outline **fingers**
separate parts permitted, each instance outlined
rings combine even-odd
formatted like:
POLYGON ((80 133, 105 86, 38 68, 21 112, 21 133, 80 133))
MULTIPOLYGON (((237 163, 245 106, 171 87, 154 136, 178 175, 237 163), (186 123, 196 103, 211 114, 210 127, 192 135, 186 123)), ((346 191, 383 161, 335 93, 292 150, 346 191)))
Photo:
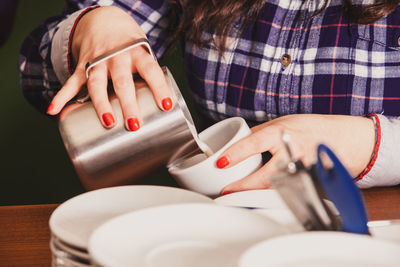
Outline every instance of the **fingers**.
MULTIPOLYGON (((142 121, 136 99, 135 85, 132 76, 132 71, 138 71, 142 78, 146 80, 154 96, 155 101, 160 108, 165 111, 171 110, 173 106, 172 97, 172 93, 165 78, 164 74, 157 62, 143 47, 137 47, 129 56, 125 53, 114 57, 105 62, 100 63, 96 65, 90 70, 90 74, 87 80, 87 86, 90 97, 98 116, 104 127, 111 128, 115 125, 115 117, 110 103, 108 97, 107 86, 109 72, 113 82, 115 92, 119 100, 123 114, 126 127, 128 130, 135 131, 139 129, 142 121)), ((86 82, 85 72, 77 70, 69 79, 62 88, 56 95, 48 108, 48 114, 54 115, 60 112, 67 102, 77 95, 81 88, 86 82)))
POLYGON ((275 155, 262 167, 258 170, 252 174, 246 177, 227 186, 223 189, 221 194, 224 195, 240 191, 248 190, 261 189, 266 189, 272 187, 269 181, 269 177, 274 174, 278 171, 278 167, 279 162, 284 160, 285 156, 280 152, 275 155))
POLYGON ((217 161, 216 164, 218 168, 228 168, 240 162, 253 155, 268 151, 274 154, 275 149, 272 149, 275 144, 279 141, 279 136, 275 136, 273 128, 269 130, 265 131, 259 130, 244 138, 231 145, 228 149, 223 152, 217 161))
POLYGON ((145 51, 148 56, 134 57, 136 58, 135 62, 137 70, 143 79, 145 79, 153 93, 155 100, 157 104, 162 110, 167 111, 173 108, 172 97, 172 93, 165 78, 164 74, 162 70, 156 61, 145 51))
POLYGON ((68 101, 69 101, 78 94, 78 93, 82 87, 86 82, 86 78, 83 72, 76 70, 74 74, 70 77, 64 85, 54 97, 52 101, 47 110, 47 114, 51 115, 55 115, 59 113, 68 101))
POLYGON ((255 126, 251 128, 252 133, 254 133, 263 129, 269 125, 272 121, 268 121, 263 123, 262 123, 255 126))
POLYGON ((107 68, 105 63, 100 63, 92 68, 87 82, 88 91, 97 114, 104 127, 108 128, 112 128, 115 124, 115 119, 111 105, 108 98, 107 89, 107 68))
POLYGON ((116 57, 110 61, 110 72, 116 94, 119 100, 123 114, 124 119, 125 123, 127 129, 131 131, 135 131, 139 130, 142 120, 138 107, 136 99, 136 95, 134 83, 131 71, 131 61, 129 57, 122 56, 116 57))

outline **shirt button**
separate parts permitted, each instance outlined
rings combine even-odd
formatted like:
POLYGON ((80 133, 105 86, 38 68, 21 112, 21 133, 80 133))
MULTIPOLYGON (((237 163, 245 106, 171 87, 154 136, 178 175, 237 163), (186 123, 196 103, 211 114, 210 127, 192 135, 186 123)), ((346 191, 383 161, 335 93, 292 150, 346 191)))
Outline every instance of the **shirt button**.
POLYGON ((288 54, 284 54, 283 56, 282 54, 281 60, 281 64, 286 67, 290 64, 291 60, 291 56, 288 54))

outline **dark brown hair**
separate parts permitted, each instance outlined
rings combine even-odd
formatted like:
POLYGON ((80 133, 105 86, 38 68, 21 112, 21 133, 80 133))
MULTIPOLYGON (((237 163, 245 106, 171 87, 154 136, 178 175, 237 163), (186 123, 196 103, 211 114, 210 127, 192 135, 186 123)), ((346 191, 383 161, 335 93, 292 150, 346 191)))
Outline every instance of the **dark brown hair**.
MULTIPOLYGON (((238 19, 249 18, 256 18, 259 14, 264 4, 265 0, 170 0, 171 7, 171 12, 170 16, 171 20, 170 27, 171 31, 170 40, 175 40, 185 35, 188 40, 200 46, 204 46, 212 41, 220 52, 225 50, 225 45, 226 39, 233 25, 238 19), (214 33, 218 37, 214 38, 205 39, 203 33, 208 30, 214 33)), ((400 2, 400 0, 376 0, 374 4, 363 6, 354 5, 352 0, 342 0, 343 10, 348 17, 356 23, 365 24, 372 23, 394 11, 400 2)), ((316 11, 311 18, 321 13, 327 6, 329 0, 326 0, 321 10, 316 11)), ((243 30, 245 24, 241 23, 243 30)))
POLYGON ((170 0, 172 8, 170 27, 172 34, 170 39, 175 40, 185 34, 188 40, 200 46, 203 46, 213 41, 219 51, 223 51, 225 47, 225 42, 233 24, 239 19, 250 16, 257 16, 264 4, 264 0, 170 0), (217 38, 204 39, 203 33, 207 30, 216 34, 217 38))
POLYGON ((391 13, 396 9, 400 2, 399 0, 375 0, 374 4, 362 7, 353 5, 351 0, 342 0, 343 8, 345 13, 353 20, 357 23, 364 24, 369 24, 374 22, 382 18, 391 13))

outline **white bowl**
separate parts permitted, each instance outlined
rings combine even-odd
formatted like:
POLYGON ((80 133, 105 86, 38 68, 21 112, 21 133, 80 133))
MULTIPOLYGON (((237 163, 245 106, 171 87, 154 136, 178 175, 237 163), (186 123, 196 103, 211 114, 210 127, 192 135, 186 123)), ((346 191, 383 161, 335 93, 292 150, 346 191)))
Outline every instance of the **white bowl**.
POLYGON ((193 141, 186 144, 173 155, 168 166, 169 172, 182 187, 213 197, 219 196, 223 188, 229 184, 245 177, 251 174, 262 166, 262 158, 261 154, 254 155, 234 166, 229 168, 220 169, 216 166, 216 162, 222 153, 230 146, 234 143, 243 138, 250 135, 251 131, 243 118, 237 117, 233 117, 219 122, 211 126, 199 134, 199 139, 208 145, 214 153, 207 158, 203 153, 188 157, 186 156, 195 149, 195 144, 193 141))
POLYGON ((260 215, 246 211, 247 210, 221 206, 213 204, 178 204, 147 209, 123 215, 113 219, 99 227, 93 234, 89 243, 89 253, 94 263, 103 266, 114 267, 136 266, 145 267, 227 267, 236 266, 237 260, 240 254, 252 245, 262 240, 287 233, 284 227, 260 215))

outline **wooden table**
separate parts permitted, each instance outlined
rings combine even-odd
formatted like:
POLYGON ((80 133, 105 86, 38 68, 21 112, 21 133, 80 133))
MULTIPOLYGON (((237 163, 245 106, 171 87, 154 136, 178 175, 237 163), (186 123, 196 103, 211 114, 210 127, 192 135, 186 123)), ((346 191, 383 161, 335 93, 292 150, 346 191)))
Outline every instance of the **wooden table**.
MULTIPOLYGON (((58 204, 49 204, 47 205, 9 206, 0 207, 0 266, 50 266, 51 262, 51 253, 49 247, 50 232, 48 225, 48 221, 51 214, 58 204)), ((364 190, 363 194, 368 210, 370 220, 400 219, 400 187, 392 187, 388 188, 379 188, 364 190)))

